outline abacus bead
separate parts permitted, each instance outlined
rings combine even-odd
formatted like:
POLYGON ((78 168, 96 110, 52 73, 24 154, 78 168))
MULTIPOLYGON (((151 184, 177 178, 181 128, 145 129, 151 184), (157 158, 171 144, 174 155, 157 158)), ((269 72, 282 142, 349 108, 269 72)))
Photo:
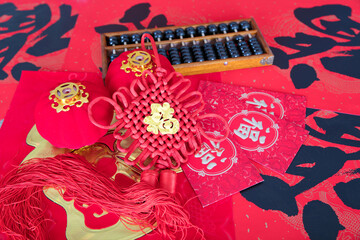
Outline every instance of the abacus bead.
POLYGON ((129 38, 129 35, 127 34, 122 34, 124 35, 120 35, 120 39, 129 38))
POLYGON ((129 35, 125 34, 120 36, 120 41, 122 44, 127 43, 129 43, 130 42, 129 37, 129 35))
POLYGON ((216 58, 214 50, 211 44, 212 43, 205 43, 204 45, 204 49, 207 60, 215 60, 216 58))
POLYGON ((216 34, 217 33, 217 29, 216 25, 212 24, 210 25, 208 25, 208 32, 211 34, 216 34))
POLYGON ((116 36, 112 36, 110 37, 109 38, 109 45, 118 45, 119 44, 118 40, 116 36))
POLYGON ((175 33, 178 38, 185 37, 186 34, 185 33, 184 29, 180 28, 179 28, 175 30, 175 33))
POLYGON ((111 62, 117 58, 119 56, 116 54, 111 54, 110 59, 111 62))
POLYGON ((133 34, 131 37, 133 43, 139 43, 141 40, 141 36, 138 34, 133 34))
POLYGON ((167 30, 165 30, 164 33, 165 35, 172 34, 173 34, 173 31, 169 29, 167 30))
POLYGON ((228 31, 228 27, 227 24, 223 23, 219 24, 219 31, 223 33, 223 32, 227 32, 228 31))
POLYGON ((158 53, 166 57, 167 57, 167 54, 165 49, 163 48, 158 48, 158 53))
POLYGON ((241 54, 244 56, 248 56, 252 55, 250 51, 250 50, 246 51, 242 51, 241 54))
POLYGON ((195 28, 191 27, 189 27, 185 29, 186 32, 189 37, 192 37, 190 36, 195 35, 196 31, 195 32, 195 28))
POLYGON ((178 49, 174 47, 171 47, 169 50, 170 60, 173 65, 181 64, 181 61, 179 55, 178 49))
POLYGON ((244 37, 241 35, 237 35, 239 36, 235 36, 235 38, 234 38, 237 42, 241 42, 244 41, 244 37))
POLYGON ((163 37, 163 35, 162 31, 158 30, 156 31, 155 32, 154 30, 153 35, 155 39, 156 40, 160 39, 160 41, 163 37))
POLYGON ((251 27, 249 23, 250 22, 245 21, 241 21, 243 22, 240 22, 241 29, 244 31, 252 29, 251 28, 251 27))
POLYGON ((192 48, 193 54, 196 62, 203 62, 205 59, 202 51, 200 46, 198 45, 193 45, 192 48))
POLYGON ((174 38, 175 36, 173 31, 171 30, 167 30, 163 33, 165 34, 165 38, 169 40, 174 38))
POLYGON ((229 23, 229 28, 234 32, 235 32, 239 31, 240 27, 238 23, 234 22, 230 22, 232 23, 229 23))
POLYGON ((254 55, 259 55, 263 54, 263 51, 261 50, 257 51, 254 51, 254 55))
POLYGON ((199 36, 207 35, 206 34, 206 28, 203 26, 198 26, 196 29, 197 32, 199 36))
POLYGON ((221 43, 223 42, 216 42, 215 45, 215 49, 216 47, 217 54, 220 59, 227 59, 228 57, 227 52, 226 54, 226 50, 223 44, 221 43))
POLYGON ((189 63, 193 62, 189 47, 185 46, 182 46, 180 49, 182 60, 185 63, 189 63))

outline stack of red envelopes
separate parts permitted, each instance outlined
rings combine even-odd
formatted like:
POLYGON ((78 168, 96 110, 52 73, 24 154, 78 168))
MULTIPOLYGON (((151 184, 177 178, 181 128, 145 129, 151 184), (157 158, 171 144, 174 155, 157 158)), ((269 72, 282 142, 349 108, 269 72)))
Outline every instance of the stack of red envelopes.
MULTIPOLYGON (((204 113, 217 113, 228 121, 230 129, 229 137, 221 143, 216 143, 203 139, 203 144, 201 150, 189 159, 188 163, 182 167, 186 175, 204 207, 263 181, 253 162, 258 163, 281 174, 285 173, 291 162, 308 135, 308 131, 304 130, 305 122, 306 99, 302 96, 288 94, 206 81, 200 81, 199 90, 203 95, 205 103, 204 113)), ((202 123, 209 133, 215 136, 221 132, 221 126, 214 121, 210 120, 202 123)))

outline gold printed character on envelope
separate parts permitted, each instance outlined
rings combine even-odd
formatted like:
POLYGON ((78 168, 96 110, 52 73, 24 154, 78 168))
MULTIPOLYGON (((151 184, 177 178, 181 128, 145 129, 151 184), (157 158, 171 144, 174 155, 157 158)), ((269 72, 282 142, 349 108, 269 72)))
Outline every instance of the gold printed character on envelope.
POLYGON ((179 121, 175 118, 173 118, 174 109, 170 107, 169 103, 166 102, 162 104, 156 103, 151 104, 151 115, 144 118, 144 124, 148 124, 147 131, 155 134, 159 134, 159 132, 162 134, 173 134, 177 133, 180 127, 179 125, 179 121))
POLYGON ((60 85, 50 92, 49 99, 54 101, 53 105, 52 103, 52 108, 56 109, 57 113, 63 111, 65 112, 70 110, 70 106, 72 106, 81 107, 84 103, 88 103, 89 102, 88 97, 89 97, 89 93, 84 92, 85 86, 79 83, 68 82, 60 85))

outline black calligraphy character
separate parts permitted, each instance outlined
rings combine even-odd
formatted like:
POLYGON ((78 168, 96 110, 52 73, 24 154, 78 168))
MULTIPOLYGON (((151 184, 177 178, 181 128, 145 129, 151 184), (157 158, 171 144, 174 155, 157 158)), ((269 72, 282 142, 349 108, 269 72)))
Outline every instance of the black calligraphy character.
MULTIPOLYGON (((0 17, 7 19, 0 23, 0 34, 6 34, 16 32, 14 35, 0 40, 0 57, 2 60, 0 63, 0 80, 7 78, 8 74, 2 69, 13 59, 20 49, 24 46, 30 35, 45 27, 50 22, 51 16, 51 12, 49 6, 46 4, 41 4, 37 6, 32 10, 18 10, 13 3, 7 3, 3 4, 0 4, 0 17)), ((50 26, 32 41, 37 41, 33 46, 27 49, 27 53, 34 56, 42 56, 65 48, 69 45, 70 38, 62 38, 62 36, 74 27, 78 15, 71 16, 71 6, 64 4, 60 6, 60 19, 55 23, 50 26)), ((29 62, 22 62, 17 64, 12 68, 11 73, 16 80, 20 80, 21 70, 37 70, 41 68, 29 62)))
MULTIPOLYGON (((121 23, 132 23, 137 29, 141 30, 146 28, 141 22, 148 18, 151 11, 150 10, 151 5, 148 3, 143 3, 132 6, 130 9, 126 10, 124 16, 118 21, 121 23)), ((113 32, 120 31, 127 31, 128 29, 127 27, 119 24, 110 24, 102 26, 95 27, 95 31, 99 33, 113 32)), ((160 14, 152 18, 147 28, 151 28, 160 27, 170 26, 165 15, 160 14)))
POLYGON ((31 34, 39 30, 45 26, 50 22, 51 14, 50 7, 46 4, 41 4, 37 6, 32 10, 27 10, 21 11, 16 9, 18 8, 12 3, 7 3, 3 4, 0 4, 0 17, 8 17, 7 21, 1 22, 0 25, 0 34, 15 32, 27 29, 32 28, 32 30, 26 33, 31 34))
POLYGON ((339 114, 331 118, 327 118, 313 117, 317 125, 318 126, 325 131, 325 133, 321 133, 307 125, 306 129, 310 131, 310 135, 311 135, 319 139, 325 140, 325 141, 344 145, 356 147, 360 147, 360 141, 351 139, 343 138, 341 137, 345 134, 350 135, 360 140, 360 130, 358 129, 360 126, 360 116, 351 115, 345 114, 339 114))
POLYGON ((337 216, 335 212, 332 207, 327 204, 317 200, 311 201, 304 206, 303 215, 303 219, 304 227, 309 236, 311 240, 324 240, 322 239, 332 240, 330 239, 336 240, 339 232, 340 231, 345 229, 343 225, 341 225, 337 216))
POLYGON ((360 46, 360 36, 359 32, 360 28, 360 23, 353 21, 350 17, 352 13, 352 9, 347 6, 337 4, 335 5, 327 5, 310 8, 299 8, 294 10, 294 14, 297 19, 309 27, 319 32, 336 37, 345 39, 350 41, 343 42, 339 42, 338 45, 345 46, 360 46), (315 23, 317 18, 322 26, 317 26, 315 23), (329 20, 324 19, 325 17, 330 18, 329 20))
MULTIPOLYGON (((320 63, 329 71, 360 79, 360 71, 357 70, 357 63, 360 62, 360 50, 353 48, 360 46, 360 24, 350 18, 352 11, 350 7, 337 4, 308 8, 299 8, 294 10, 295 17, 301 22, 313 30, 326 34, 332 37, 341 38, 346 41, 338 41, 328 37, 321 37, 309 35, 302 33, 296 33, 294 37, 276 37, 275 40, 278 44, 298 51, 293 54, 288 54, 278 48, 273 47, 271 48, 275 56, 274 64, 281 69, 288 69, 290 60, 304 57, 329 51, 335 47, 339 46, 344 47, 352 47, 348 50, 336 52, 337 56, 327 57, 320 57, 320 63)), ((315 81, 319 81, 315 69, 307 64, 297 64, 291 69, 290 76, 294 84, 295 88, 300 89, 307 88, 315 81)))
POLYGON ((27 39, 28 34, 24 33, 19 33, 10 37, 0 40, 0 50, 6 49, 4 51, 0 51, 0 58, 3 58, 1 62, 0 63, 0 80, 2 80, 8 77, 8 75, 3 69, 24 45, 27 39))
POLYGON ((68 47, 71 38, 63 38, 62 36, 69 31, 74 28, 76 22, 78 17, 78 14, 72 16, 71 13, 72 7, 64 4, 60 6, 60 19, 56 22, 50 26, 39 35, 35 40, 40 39, 35 45, 29 48, 26 52, 31 55, 36 56, 41 56, 57 51, 61 50, 68 47))

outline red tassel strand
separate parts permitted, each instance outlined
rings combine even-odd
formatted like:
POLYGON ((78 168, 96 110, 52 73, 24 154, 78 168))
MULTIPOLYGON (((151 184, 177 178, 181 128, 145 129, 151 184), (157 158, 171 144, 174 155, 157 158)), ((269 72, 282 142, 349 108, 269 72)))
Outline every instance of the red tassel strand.
POLYGON ((0 232, 4 233, 12 239, 35 239, 39 240, 46 239, 45 229, 51 220, 45 218, 42 204, 44 196, 43 191, 44 187, 53 187, 59 189, 66 189, 66 193, 59 192, 73 198, 82 203, 99 205, 103 209, 121 216, 122 221, 128 224, 140 225, 141 230, 148 227, 155 229, 166 239, 175 239, 175 233, 181 233, 181 238, 185 239, 188 229, 193 228, 200 233, 201 230, 189 222, 189 216, 174 195, 162 189, 153 187, 145 182, 136 183, 126 189, 122 188, 109 178, 102 175, 81 156, 73 154, 65 154, 50 158, 31 159, 5 176, 0 183, 0 232))

